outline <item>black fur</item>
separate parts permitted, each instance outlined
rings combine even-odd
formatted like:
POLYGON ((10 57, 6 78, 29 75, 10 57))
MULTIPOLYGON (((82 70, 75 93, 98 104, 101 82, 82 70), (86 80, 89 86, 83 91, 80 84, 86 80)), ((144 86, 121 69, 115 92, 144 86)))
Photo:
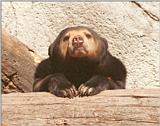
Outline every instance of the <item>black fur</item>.
POLYGON ((99 36, 93 31, 92 30, 85 27, 87 29, 93 34, 95 38, 97 37, 100 42, 99 43, 101 46, 101 50, 100 54, 98 54, 96 58, 89 57, 77 58, 70 57, 69 55, 66 55, 65 59, 61 59, 61 58, 57 49, 61 37, 68 29, 62 31, 55 41, 49 48, 49 58, 46 59, 41 62, 38 66, 35 73, 35 81, 33 87, 33 91, 39 92, 41 91, 45 91, 50 92, 56 96, 74 98, 72 97, 79 96, 81 97, 86 96, 94 95, 104 90, 111 89, 123 89, 125 88, 126 76, 126 69, 125 67, 120 60, 114 57, 109 53, 108 48, 107 40, 99 36))

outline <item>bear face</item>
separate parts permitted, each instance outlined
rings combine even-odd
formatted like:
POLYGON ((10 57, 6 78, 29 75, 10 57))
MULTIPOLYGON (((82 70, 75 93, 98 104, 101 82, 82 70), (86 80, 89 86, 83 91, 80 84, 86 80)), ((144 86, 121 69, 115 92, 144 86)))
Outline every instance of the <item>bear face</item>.
POLYGON ((65 59, 67 57, 79 58, 82 57, 95 58, 102 54, 102 50, 104 53, 104 46, 107 51, 108 46, 107 44, 107 40, 106 40, 98 35, 97 33, 90 29, 86 27, 82 26, 77 26, 79 27, 72 27, 64 29, 58 36, 56 40, 55 40, 53 44, 52 43, 49 49, 49 54, 51 57, 55 49, 57 54, 58 53, 59 57, 60 55, 62 59, 65 59))
POLYGON ((39 92, 42 91, 46 91, 60 97, 65 97, 72 98, 78 96, 82 97, 85 96, 89 96, 97 94, 104 90, 113 89, 125 89, 126 75, 127 73, 124 64, 120 60, 113 56, 111 54, 108 50, 108 44, 106 39, 102 37, 92 30, 90 28, 82 26, 72 27, 62 30, 56 39, 49 47, 49 58, 45 59, 37 66, 35 74, 35 80, 33 86, 33 91, 39 92))

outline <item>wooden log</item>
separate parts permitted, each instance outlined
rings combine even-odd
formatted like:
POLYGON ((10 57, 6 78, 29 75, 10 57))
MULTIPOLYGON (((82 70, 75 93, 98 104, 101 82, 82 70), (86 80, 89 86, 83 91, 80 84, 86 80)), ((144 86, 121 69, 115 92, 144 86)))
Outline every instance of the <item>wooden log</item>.
POLYGON ((64 98, 60 98, 48 93, 40 92, 42 93, 25 93, 3 94, 2 97, 2 124, 5 126, 49 126, 60 125, 79 126, 83 125, 84 126, 115 126, 160 126, 160 89, 127 89, 125 90, 112 90, 104 91, 97 95, 89 97, 85 97, 81 98, 77 97, 72 99, 64 98))
POLYGON ((32 91, 33 79, 33 77, 35 70, 37 64, 41 59, 34 51, 30 49, 25 45, 14 37, 8 34, 7 32, 3 31, 2 34, 2 75, 2 79, 3 87, 2 91, 3 93, 18 92, 28 92, 32 91))

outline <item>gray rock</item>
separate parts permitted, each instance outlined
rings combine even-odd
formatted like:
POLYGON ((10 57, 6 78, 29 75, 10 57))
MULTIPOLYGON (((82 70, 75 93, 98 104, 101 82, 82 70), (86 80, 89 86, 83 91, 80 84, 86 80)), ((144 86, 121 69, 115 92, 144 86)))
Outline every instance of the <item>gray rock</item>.
POLYGON ((26 44, 32 49, 39 53, 43 58, 48 57, 48 47, 54 40, 57 36, 61 30, 67 27, 81 25, 87 26, 98 32, 99 34, 107 39, 109 44, 109 49, 112 54, 119 58, 123 61, 127 68, 128 73, 127 82, 127 88, 143 88, 160 87, 159 72, 159 62, 160 58, 159 54, 160 50, 159 45, 159 33, 160 29, 159 25, 160 19, 159 6, 160 8, 160 2, 141 2, 137 3, 133 2, 101 2, 103 3, 97 2, 86 3, 82 2, 67 2, 63 3, 53 2, 46 3, 48 2, 2 2, 2 27, 7 30, 13 35, 26 44))

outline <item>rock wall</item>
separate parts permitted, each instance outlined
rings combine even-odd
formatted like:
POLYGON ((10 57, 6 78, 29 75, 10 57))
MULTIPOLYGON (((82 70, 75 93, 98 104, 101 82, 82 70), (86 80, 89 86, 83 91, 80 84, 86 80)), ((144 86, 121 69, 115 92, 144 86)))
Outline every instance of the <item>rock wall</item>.
POLYGON ((159 37, 160 31, 160 2, 112 2, 71 2, 63 2, 65 3, 57 2, 2 2, 2 29, 9 31, 13 35, 26 44, 32 49, 39 53, 43 58, 48 57, 48 48, 49 44, 53 42, 56 37, 61 30, 67 27, 81 25, 87 26, 91 28, 107 39, 109 43, 109 49, 112 54, 119 58, 123 61, 127 68, 128 73, 127 82, 127 88, 143 88, 160 87, 160 76, 159 72, 160 60, 160 55, 159 57, 160 49, 159 37))

